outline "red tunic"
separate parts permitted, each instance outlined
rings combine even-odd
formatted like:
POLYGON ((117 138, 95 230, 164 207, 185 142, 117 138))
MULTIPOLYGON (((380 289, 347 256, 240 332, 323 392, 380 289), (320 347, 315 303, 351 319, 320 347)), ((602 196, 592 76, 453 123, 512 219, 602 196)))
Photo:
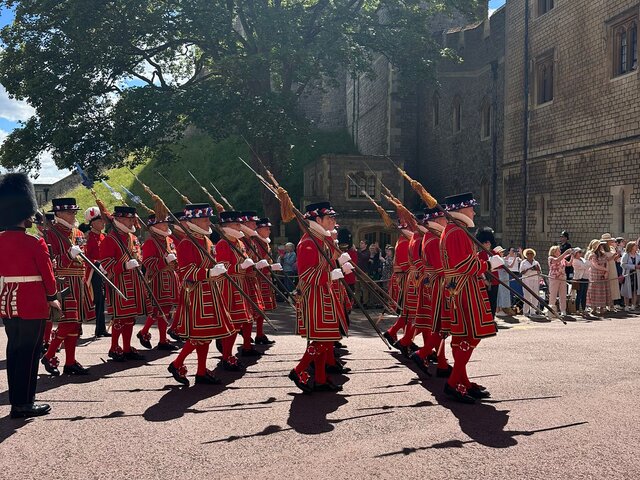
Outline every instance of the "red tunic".
MULTIPOLYGON (((260 276, 258 280, 260 288, 261 298, 262 299, 265 311, 271 311, 277 308, 275 292, 269 283, 260 276)), ((254 244, 258 253, 258 260, 266 259, 270 264, 272 263, 270 255, 271 250, 269 244, 258 237, 254 237, 254 244)), ((261 270, 264 275, 268 278, 271 276, 271 268, 266 267, 261 270)))
POLYGON ((142 247, 143 264, 146 270, 145 275, 160 306, 173 306, 177 302, 178 288, 178 276, 175 270, 168 269, 169 265, 165 259, 167 255, 171 253, 176 254, 175 246, 172 240, 168 237, 157 236, 152 234, 144 243, 142 247))
POLYGON ((407 275, 403 299, 403 315, 410 319, 414 318, 417 312, 419 292, 419 282, 425 266, 421 254, 421 245, 423 236, 422 232, 418 231, 413 233, 412 237, 408 243, 408 254, 410 266, 407 275))
MULTIPOLYGON (((261 289, 259 282, 260 277, 253 266, 245 270, 246 274, 244 278, 245 284, 247 288, 245 290, 256 305, 264 312, 264 303, 262 298, 261 289)), ((241 239, 247 257, 252 259, 256 263, 260 260, 254 250, 256 251, 254 236, 246 236, 241 239)), ((250 310, 253 313, 254 319, 261 315, 251 307, 250 310)))
POLYGON ((341 339, 340 324, 344 331, 348 331, 344 311, 339 305, 339 301, 332 289, 330 275, 333 266, 319 253, 318 247, 322 248, 330 256, 330 248, 326 241, 313 237, 306 233, 300 241, 297 247, 297 258, 299 277, 298 289, 300 293, 297 297, 297 333, 313 341, 336 341, 341 339))
MULTIPOLYGON (((353 287, 356 283, 356 275, 355 270, 348 274, 344 273, 345 281, 348 285, 353 287)), ((348 253, 351 259, 351 263, 355 268, 357 265, 358 256, 356 251, 351 247, 346 253, 348 253)))
POLYGON ((394 266, 392 275, 390 279, 389 290, 389 294, 394 301, 399 305, 402 305, 402 299, 404 292, 407 275, 410 265, 408 253, 409 240, 405 236, 401 234, 398 239, 395 246, 394 266))
POLYGON ((38 280, 17 283, 6 281, 0 286, 0 317, 5 318, 19 317, 23 320, 41 320, 49 318, 49 309, 48 300, 55 300, 57 288, 51 260, 45 240, 26 233, 24 229, 15 227, 0 233, 0 277, 42 277, 38 280))
POLYGON ((443 271, 439 245, 441 237, 430 231, 424 235, 422 242, 422 256, 425 266, 423 274, 420 283, 420 293, 415 324, 416 328, 428 329, 438 332, 439 324, 433 320, 440 319, 441 309, 441 305, 443 298, 443 271))
POLYGON ((88 258, 93 262, 99 262, 101 257, 100 254, 100 246, 105 237, 104 233, 95 233, 92 229, 88 234, 86 243, 85 248, 85 253, 88 258))
POLYGON ((124 247, 140 262, 140 246, 136 237, 132 234, 116 233, 115 228, 106 236, 101 245, 101 263, 108 276, 117 288, 126 296, 127 300, 123 299, 107 286, 108 312, 113 316, 113 320, 126 319, 145 314, 147 307, 147 297, 146 290, 136 269, 126 270, 126 264, 130 257, 120 246, 115 237, 117 235, 124 247))
MULTIPOLYGON (((181 337, 200 340, 208 340, 230 336, 235 330, 229 319, 230 315, 226 307, 226 303, 221 291, 225 281, 223 275, 214 279, 209 277, 209 270, 214 267, 215 263, 201 252, 190 239, 186 238, 178 244, 178 274, 181 286, 176 313, 176 333, 181 337)), ((194 235, 199 244, 208 252, 213 252, 213 244, 208 238, 194 235)))
MULTIPOLYGON (((224 264, 228 271, 229 276, 246 292, 249 292, 249 287, 246 280, 247 271, 241 268, 240 264, 247 258, 244 245, 241 241, 236 240, 234 244, 240 251, 243 255, 239 255, 235 250, 231 248, 227 240, 221 239, 216 245, 216 261, 224 264)), ((231 322, 237 326, 243 323, 251 322, 253 317, 251 305, 225 277, 222 283, 222 295, 226 303, 226 307, 229 313, 231 322)), ((234 241, 230 237, 228 241, 234 241)))
MULTIPOLYGON (((445 303, 443 307, 448 311, 444 314, 451 319, 449 328, 452 335, 459 336, 470 336, 477 339, 495 335, 498 331, 492 316, 487 292, 480 277, 488 268, 488 263, 479 259, 475 246, 461 227, 450 222, 445 228, 440 240, 440 250, 444 269, 445 303)), ((447 326, 443 323, 442 330, 446 330, 447 326)))
POLYGON ((58 323, 65 323, 87 321, 95 318, 95 310, 92 303, 93 299, 92 289, 87 281, 90 277, 86 267, 82 260, 72 260, 68 253, 72 245, 83 246, 85 242, 83 234, 77 228, 69 229, 59 224, 54 224, 46 231, 45 238, 56 261, 55 274, 58 280, 59 289, 69 288, 68 293, 62 300, 62 315, 58 323))

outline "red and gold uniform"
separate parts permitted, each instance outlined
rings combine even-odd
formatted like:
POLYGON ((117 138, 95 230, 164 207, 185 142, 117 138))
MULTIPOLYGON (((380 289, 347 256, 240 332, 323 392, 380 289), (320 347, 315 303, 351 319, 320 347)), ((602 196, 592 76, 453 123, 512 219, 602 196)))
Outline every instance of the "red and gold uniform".
POLYGON ((69 250, 73 247, 83 250, 85 240, 82 232, 60 217, 61 212, 77 212, 79 209, 74 198, 62 198, 53 200, 53 209, 57 215, 55 223, 48 228, 45 238, 56 265, 55 272, 60 290, 68 288, 68 293, 62 300, 62 314, 58 322, 57 329, 52 334, 48 350, 43 357, 42 362, 50 373, 57 374, 55 369, 59 363, 56 354, 58 347, 64 342, 65 356, 65 366, 67 370, 75 368, 79 365, 75 358, 75 352, 80 330, 80 325, 83 320, 87 321, 95 319, 95 312, 93 305, 92 291, 88 284, 90 270, 79 257, 75 260, 69 250))
MULTIPOLYGON (((422 241, 424 234, 424 228, 421 224, 412 235, 408 244, 408 254, 410 266, 408 271, 404 290, 402 315, 406 320, 406 326, 403 337, 399 341, 402 352, 412 344, 415 332, 415 323, 421 287, 420 281, 424 273, 425 263, 422 254, 422 241)), ((419 214, 415 217, 420 223, 424 220, 424 214, 419 214)))
MULTIPOLYGON (((85 221, 91 227, 86 237, 85 253, 88 259, 96 266, 100 266, 100 245, 104 239, 105 235, 101 232, 102 224, 98 230, 95 226, 102 223, 101 212, 97 206, 93 206, 85 211, 85 221)), ((107 337, 111 335, 107 331, 105 321, 105 299, 104 280, 92 270, 90 273, 93 297, 93 302, 96 322, 95 337, 107 337)))
MULTIPOLYGON (((258 278, 264 311, 272 311, 277 308, 275 292, 269 283, 264 278, 258 278)), ((259 236, 254 237, 254 242, 258 255, 258 260, 264 259, 269 261, 271 252, 270 244, 259 236)), ((264 275, 268 277, 271 275, 271 271, 270 267, 265 267, 261 270, 264 275)))
MULTIPOLYGON (((410 267, 409 256, 409 237, 412 233, 407 230, 402 229, 395 246, 393 272, 389 284, 389 296, 400 306, 404 305, 402 299, 404 295, 408 271, 410 267)), ((407 318, 402 311, 398 311, 399 316, 395 323, 385 332, 384 336, 390 344, 394 344, 397 340, 397 335, 400 329, 405 328, 407 322, 407 318)))
POLYGON ((118 227, 120 218, 136 218, 136 209, 132 207, 115 206, 113 222, 115 226, 105 238, 101 245, 101 263, 109 278, 114 284, 125 296, 126 300, 107 287, 108 310, 112 317, 112 340, 109 356, 117 360, 121 360, 123 355, 128 358, 137 359, 137 352, 130 344, 136 317, 146 314, 148 306, 147 294, 143 282, 140 269, 141 257, 141 249, 137 237, 131 232, 125 232, 125 228, 118 227), (123 339, 123 349, 119 348, 119 338, 121 334, 123 339))
POLYGON ((142 247, 142 262, 145 268, 145 276, 157 301, 158 306, 154 303, 143 327, 137 335, 141 342, 146 348, 150 348, 151 335, 149 330, 157 321, 159 336, 158 349, 173 350, 177 347, 170 345, 167 339, 167 329, 170 324, 171 310, 176 305, 178 296, 178 276, 176 272, 177 264, 176 248, 173 241, 170 237, 171 232, 168 228, 169 218, 158 220, 155 214, 149 216, 148 223, 150 235, 142 247), (166 225, 165 229, 161 229, 159 225, 166 225))
MULTIPOLYGON (((169 366, 169 370, 179 382, 185 383, 186 368, 183 363, 187 356, 195 350, 198 358, 198 369, 196 375, 196 383, 218 383, 211 371, 206 369, 206 361, 211 340, 216 339, 224 339, 225 352, 223 354, 224 360, 229 363, 231 356, 235 365, 235 358, 230 353, 236 333, 235 329, 231 322, 225 299, 222 293, 224 280, 222 275, 212 277, 211 272, 216 265, 213 258, 213 245, 209 238, 195 226, 189 226, 193 239, 185 238, 178 246, 178 274, 181 286, 176 313, 176 333, 187 341, 178 356, 169 366)), ((207 218, 214 214, 209 204, 190 204, 184 208, 189 218, 207 218)))
MULTIPOLYGON (((466 366, 474 349, 482 339, 497 334, 497 329, 492 316, 487 292, 481 277, 489 268, 488 262, 479 259, 477 249, 466 231, 456 223, 448 223, 443 232, 440 241, 440 249, 443 266, 445 303, 446 315, 451 320, 448 326, 443 323, 442 331, 449 330, 452 336, 452 348, 454 359, 454 367, 446 387, 451 395, 462 401, 469 401, 469 397, 477 398, 474 393, 479 387, 469 381, 466 371, 466 366)), ((473 227, 472 219, 458 210, 471 209, 476 203, 470 193, 447 198, 447 207, 455 218, 473 227)))

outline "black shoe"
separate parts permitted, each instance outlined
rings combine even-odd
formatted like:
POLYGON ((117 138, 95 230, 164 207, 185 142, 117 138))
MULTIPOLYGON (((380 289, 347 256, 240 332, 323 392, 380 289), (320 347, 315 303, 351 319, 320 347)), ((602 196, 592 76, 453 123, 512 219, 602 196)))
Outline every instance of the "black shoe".
POLYGON ((328 380, 326 383, 322 384, 315 384, 313 388, 314 393, 315 392, 338 392, 343 390, 343 389, 342 385, 337 385, 328 380))
POLYGON ((157 350, 170 351, 175 351, 179 349, 179 347, 173 344, 169 343, 159 343, 156 347, 157 350))
POLYGON ((143 360, 146 358, 145 357, 138 353, 138 351, 134 348, 132 346, 130 352, 124 352, 124 357, 128 360, 143 360))
POLYGON ((141 345, 146 348, 149 349, 153 349, 152 345, 150 341, 151 337, 151 333, 143 334, 141 333, 143 332, 138 332, 136 336, 139 340, 141 345))
POLYGON ((430 377, 432 376, 430 372, 428 370, 428 365, 427 361, 422 359, 418 354, 417 352, 412 353, 409 358, 414 361, 420 370, 425 374, 430 377))
POLYGON ((426 359, 429 363, 433 363, 433 364, 437 363, 438 359, 437 354, 436 352, 433 352, 429 354, 426 359))
POLYGON ((263 336, 257 336, 255 339, 255 344, 260 345, 270 345, 275 344, 275 341, 269 339, 266 335, 261 335, 263 336))
POLYGON ((89 371, 88 369, 83 367, 79 362, 76 362, 72 365, 65 365, 63 369, 63 373, 67 375, 89 375, 89 371))
POLYGON ((437 367, 436 376, 439 378, 449 378, 453 369, 452 365, 448 365, 448 367, 444 369, 438 368, 437 367))
POLYGON ((222 384, 222 382, 219 378, 215 377, 212 371, 207 370, 205 375, 195 375, 195 384, 218 385, 222 384))
POLYGON ((310 380, 308 372, 305 371, 299 374, 293 369, 289 372, 288 378, 292 380, 299 389, 305 393, 310 393, 314 390, 310 384, 310 380))
POLYGON ((250 349, 246 350, 245 349, 241 349, 240 354, 244 357, 257 357, 261 356, 261 353, 254 349, 250 349))
POLYGON ((228 360, 222 360, 221 365, 224 370, 229 371, 236 372, 241 371, 243 370, 243 366, 240 362, 239 363, 235 357, 232 357, 228 360))
POLYGON ((223 353, 223 345, 221 340, 217 339, 215 342, 216 349, 221 353, 223 353))
POLYGON ((420 347, 418 345, 413 342, 412 342, 409 347, 412 351, 416 351, 420 349, 420 347))
POLYGON ((109 338, 112 336, 110 332, 104 331, 105 332, 96 333, 96 338, 100 338, 101 337, 105 338, 109 338))
POLYGON ((30 403, 32 404, 20 405, 12 406, 10 414, 11 418, 28 418, 45 415, 49 413, 51 409, 50 405, 46 404, 40 404, 30 403))
POLYGON ((393 344, 394 348, 395 348, 401 352, 404 357, 409 358, 412 352, 410 350, 408 346, 405 346, 400 343, 400 339, 393 344))
POLYGON ((253 344, 255 344, 256 343, 253 337, 250 338, 250 343, 253 344))
POLYGON ((397 340, 393 338, 393 336, 387 331, 383 333, 383 337, 386 339, 389 344, 392 348, 397 340))
POLYGON ((117 362, 123 362, 127 359, 126 358, 123 352, 119 349, 115 351, 111 349, 108 353, 109 358, 117 362))
POLYGON ((351 370, 352 369, 341 364, 337 364, 335 365, 327 365, 324 370, 328 373, 341 374, 346 374, 350 372, 351 370))
POLYGON ((346 347, 345 345, 338 341, 334 342, 334 347, 338 349, 345 349, 346 347))
POLYGON ((53 376, 59 376, 60 372, 57 367, 59 362, 58 361, 57 357, 53 357, 52 359, 47 359, 46 357, 42 357, 41 362, 43 365, 46 371, 53 376))
POLYGON ((475 404, 475 399, 467 394, 467 390, 463 386, 459 389, 456 389, 450 386, 447 381, 444 387, 444 391, 446 395, 453 399, 461 403, 470 404, 475 404))
POLYGON ((483 399, 491 397, 491 394, 486 390, 481 390, 478 388, 473 386, 467 390, 467 394, 472 397, 476 399, 483 399))
POLYGON ((486 388, 486 387, 481 385, 474 382, 471 382, 471 387, 478 389, 482 391, 488 390, 486 388))
POLYGON ((40 356, 41 358, 45 355, 48 350, 49 346, 49 343, 43 343, 41 350, 41 354, 40 356))
POLYGON ((172 339, 176 341, 180 341, 181 339, 176 333, 173 329, 169 329, 168 328, 167 333, 172 339))
POLYGON ((186 376, 187 370, 184 366, 179 369, 175 366, 173 362, 171 362, 167 369, 172 375, 175 380, 180 383, 187 386, 190 384, 189 380, 186 376))

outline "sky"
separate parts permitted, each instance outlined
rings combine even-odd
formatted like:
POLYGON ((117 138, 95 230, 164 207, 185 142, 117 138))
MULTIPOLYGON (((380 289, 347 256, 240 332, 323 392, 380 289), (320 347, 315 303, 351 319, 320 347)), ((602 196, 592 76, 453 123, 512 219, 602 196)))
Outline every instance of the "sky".
MULTIPOLYGON (((10 98, 4 88, 0 84, 0 145, 9 133, 19 126, 19 121, 25 121, 35 112, 27 103, 10 98)), ((50 154, 45 153, 42 157, 42 167, 37 182, 40 183, 52 183, 66 176, 69 172, 65 170, 62 171, 57 168, 51 158, 50 154)), ((0 9, 0 28, 10 23, 13 19, 13 15, 11 11, 6 9, 0 9)), ((491 15, 495 10, 503 5, 506 0, 489 0, 489 14, 491 15)))

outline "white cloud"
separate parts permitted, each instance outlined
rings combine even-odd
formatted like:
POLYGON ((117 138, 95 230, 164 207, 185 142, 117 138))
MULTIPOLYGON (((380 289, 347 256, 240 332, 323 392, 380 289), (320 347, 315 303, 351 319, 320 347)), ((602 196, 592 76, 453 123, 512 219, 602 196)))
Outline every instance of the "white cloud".
POLYGON ((490 18, 497 9, 493 8, 489 8, 488 13, 488 15, 490 18))
POLYGON ((9 98, 9 96, 5 88, 0 85, 0 117, 13 122, 24 121, 34 115, 35 111, 28 103, 9 98))

